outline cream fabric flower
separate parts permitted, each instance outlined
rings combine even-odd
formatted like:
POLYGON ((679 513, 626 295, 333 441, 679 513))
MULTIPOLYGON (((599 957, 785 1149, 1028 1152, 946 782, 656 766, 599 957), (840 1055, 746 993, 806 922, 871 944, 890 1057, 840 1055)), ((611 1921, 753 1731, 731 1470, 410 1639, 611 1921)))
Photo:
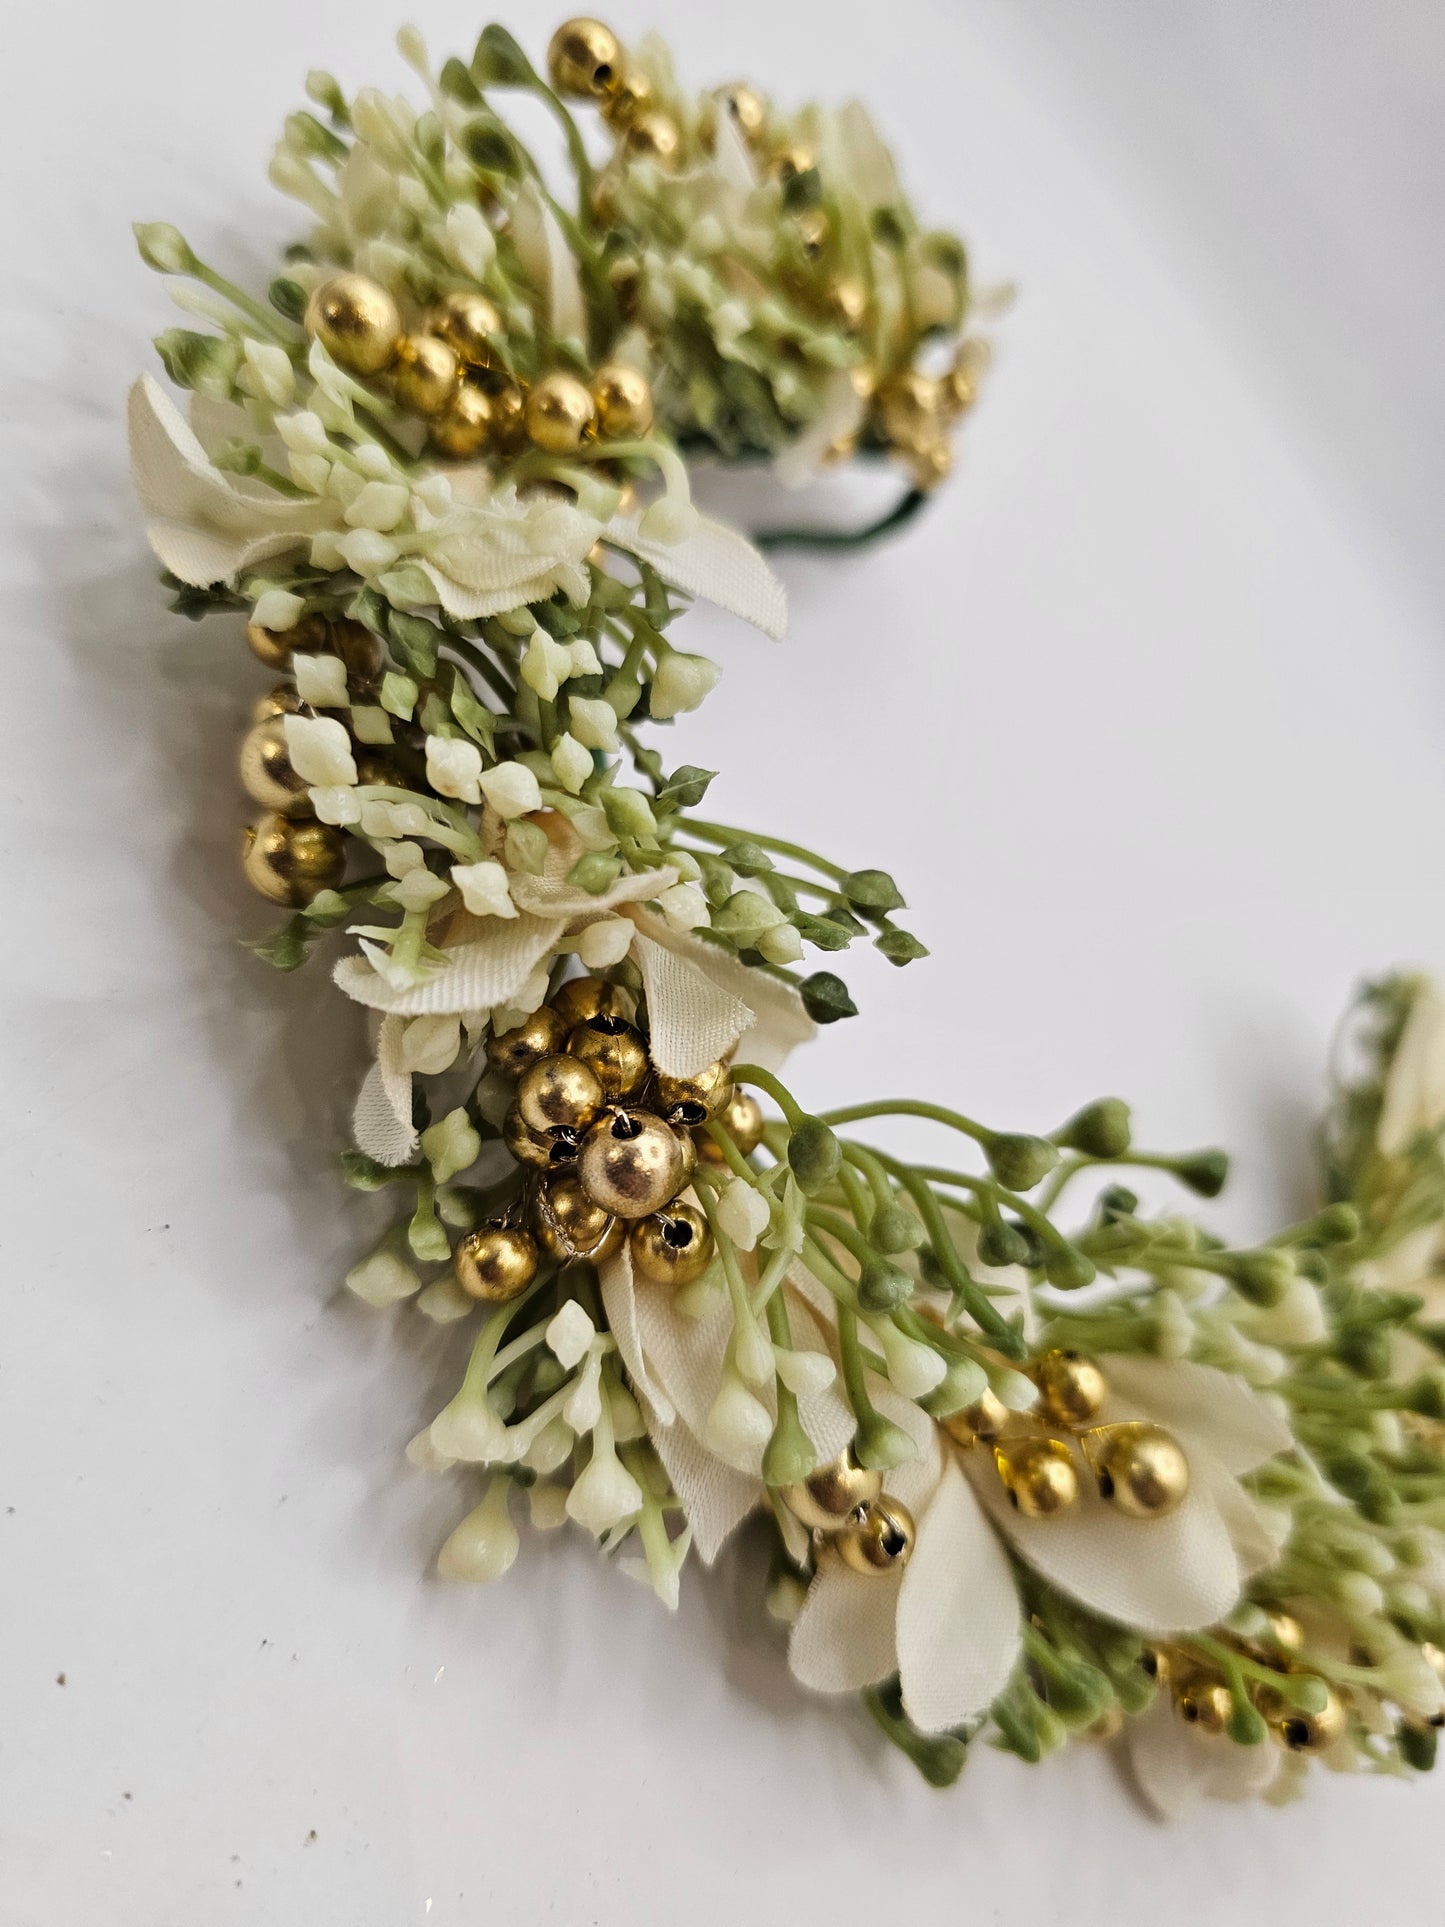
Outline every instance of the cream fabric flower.
POLYGON ((1177 1820, 1207 1798, 1236 1804, 1266 1796, 1274 1802, 1287 1798, 1304 1769, 1305 1762, 1270 1743, 1242 1746, 1223 1735, 1209 1735, 1179 1718, 1163 1693, 1150 1709, 1127 1724, 1124 1744, 1131 1775, 1142 1799, 1161 1819, 1177 1820))
POLYGON ((545 495, 520 499, 513 488, 493 489, 486 469, 478 465, 451 471, 451 505, 424 526, 382 538, 348 530, 342 500, 330 497, 296 499, 215 466, 198 436, 156 380, 147 374, 132 385, 128 413, 133 479, 148 518, 147 536, 161 563, 183 582, 200 587, 231 580, 271 559, 308 550, 316 536, 341 545, 364 534, 395 549, 394 559, 425 576, 443 610, 459 619, 478 619, 549 598, 560 589, 574 601, 585 599, 588 580, 585 558, 600 537, 651 562, 665 580, 688 593, 708 598, 777 638, 786 627, 786 600, 781 585, 757 550, 735 531, 703 516, 687 537, 673 545, 642 537, 639 516, 617 516, 605 525, 569 503, 545 495))

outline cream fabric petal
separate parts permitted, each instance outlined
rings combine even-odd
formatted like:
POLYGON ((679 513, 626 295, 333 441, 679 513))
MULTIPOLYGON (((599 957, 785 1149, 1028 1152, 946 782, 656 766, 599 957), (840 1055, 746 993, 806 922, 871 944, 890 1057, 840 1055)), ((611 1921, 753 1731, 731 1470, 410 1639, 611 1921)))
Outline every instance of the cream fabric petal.
POLYGON ((1191 1460, 1190 1488, 1180 1507, 1164 1518, 1146 1521, 1129 1518, 1105 1504, 1082 1473, 1080 1499, 1069 1511, 1050 1519, 1032 1520, 1014 1512, 990 1459, 976 1447, 964 1456, 965 1471, 989 1515, 1022 1557, 1046 1579, 1094 1611, 1144 1633, 1167 1633, 1208 1627, 1234 1606, 1241 1588, 1240 1568, 1228 1529, 1220 1515, 1206 1467, 1191 1460))
POLYGON ((586 315, 577 265, 554 214, 533 179, 525 181, 512 207, 510 233, 529 278, 547 295, 551 333, 563 340, 587 341, 586 315))
POLYGON ((440 607, 459 620, 479 620, 489 616, 506 613, 519 605, 547 600, 560 589, 574 603, 585 599, 585 574, 570 562, 556 561, 542 571, 519 577, 507 584, 485 589, 468 587, 444 569, 419 555, 405 558, 431 582, 440 607))
POLYGON ((644 1416, 663 1427, 671 1424, 677 1415, 672 1403, 653 1378, 648 1366, 638 1315, 638 1293, 628 1245, 625 1241, 617 1254, 599 1265, 599 1282, 608 1324, 617 1342, 622 1362, 644 1402, 644 1416))
POLYGON ((1276 1778, 1282 1756, 1271 1744, 1243 1747, 1221 1736, 1204 1735, 1178 1718, 1163 1694, 1150 1709, 1128 1723, 1128 1757, 1132 1776, 1145 1803, 1162 1819, 1178 1819, 1206 1798, 1240 1801, 1258 1797, 1276 1778))
POLYGON ((835 442, 856 433, 866 415, 866 405, 849 370, 838 370, 825 382, 820 412, 795 440, 782 449, 773 462, 774 473, 785 488, 798 489, 810 482, 835 442))
POLYGON ((664 580, 692 595, 704 598, 753 624, 773 639, 780 639, 787 629, 787 602, 783 586, 757 549, 738 530, 699 512, 699 524, 693 534, 676 543, 657 542, 641 534, 641 514, 617 515, 601 529, 601 536, 651 563, 664 580))
POLYGON ((680 1419, 667 1426, 649 1424, 649 1433, 693 1533, 693 1544, 704 1564, 711 1565, 728 1537, 752 1510, 763 1501, 764 1491, 761 1481, 738 1472, 707 1450, 680 1419))
POLYGON ((241 537, 169 520, 153 519, 146 525, 147 540, 160 563, 180 580, 198 588, 229 580, 270 558, 307 546, 308 534, 282 530, 260 537, 241 537))
POLYGON ((792 1051, 816 1036, 816 1026, 807 1013, 800 995, 792 986, 744 964, 718 946, 672 930, 660 914, 644 908, 633 913, 639 929, 648 938, 692 964, 718 988, 752 1011, 756 1022, 747 1032, 747 1053, 749 1060, 768 1070, 778 1071, 792 1051))
POLYGON ((829 1565, 814 1578, 789 1640, 789 1665, 796 1678, 811 1690, 823 1693, 855 1692, 891 1677, 898 1665, 897 1630, 898 1601, 904 1574, 862 1575, 845 1567, 829 1565))
POLYGON ((1177 1433, 1186 1450, 1195 1442, 1206 1445, 1229 1471, 1240 1474, 1293 1447, 1293 1437, 1286 1422, 1263 1397, 1233 1375, 1185 1360, 1170 1361, 1133 1355, 1107 1354, 1098 1360, 1111 1388, 1109 1421, 1132 1417, 1149 1419, 1177 1433))
POLYGON ((1290 1529, 1290 1515, 1282 1510, 1268 1513, 1261 1509, 1234 1477, 1225 1471, 1211 1455, 1205 1458, 1206 1448, 1196 1445, 1190 1462, 1194 1475, 1204 1457, 1204 1475, 1209 1478, 1213 1499, 1232 1541, 1241 1572, 1246 1577, 1274 1563, 1281 1551, 1290 1529))
POLYGON ((360 1089, 353 1114, 353 1138, 358 1149, 381 1164, 395 1166, 410 1163, 420 1142, 412 1120, 412 1079, 400 1060, 406 1019, 388 1014, 382 1021, 377 1036, 376 1058, 360 1089))
MULTIPOLYGON (((755 1023, 754 1011, 743 1000, 724 989, 692 957, 639 934, 633 945, 633 955, 642 974, 648 1002, 651 1056, 665 1076, 691 1077, 726 1054, 755 1023)), ((697 942, 695 951, 706 948, 697 942)))
POLYGON ((915 1549, 903 1573, 898 1605, 897 1648, 904 1707, 913 1723, 925 1732, 945 1731, 984 1711, 1008 1682, 1021 1647, 1019 1600, 1007 1555, 955 1460, 950 1459, 918 1526, 915 1549))
POLYGON ((934 1494, 944 1468, 938 1423, 914 1403, 896 1393, 888 1382, 869 1373, 865 1382, 870 1398, 881 1415, 902 1428, 914 1440, 917 1456, 884 1475, 884 1491, 901 1501, 917 1519, 922 1517, 934 1494))
POLYGON ((333 971, 334 980, 349 997, 371 1008, 406 1016, 463 1014, 509 1003, 566 929, 565 922, 523 914, 514 919, 501 920, 485 941, 462 944, 448 952, 448 962, 418 985, 396 990, 363 957, 342 958, 333 971))
POLYGON ((1437 1129, 1445 1119, 1445 998, 1438 984, 1426 979, 1416 991, 1388 1073, 1376 1133, 1377 1146, 1387 1156, 1399 1156, 1418 1133, 1437 1129))

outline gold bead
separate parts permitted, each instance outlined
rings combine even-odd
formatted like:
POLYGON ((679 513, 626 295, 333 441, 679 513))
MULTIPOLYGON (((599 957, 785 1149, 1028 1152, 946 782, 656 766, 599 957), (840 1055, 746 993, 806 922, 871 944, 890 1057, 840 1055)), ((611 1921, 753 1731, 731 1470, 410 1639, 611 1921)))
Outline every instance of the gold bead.
POLYGON ((673 1203, 667 1209, 636 1222, 630 1234, 631 1255, 636 1270, 651 1283, 682 1287, 702 1276, 713 1259, 714 1239, 705 1216, 693 1206, 673 1203))
POLYGON ((838 275, 829 280, 827 294, 829 308, 840 324, 850 332, 858 330, 866 317, 868 309, 868 291, 863 282, 855 277, 838 275))
POLYGON ((1212 1681, 1205 1677, 1196 1677, 1182 1686, 1175 1699, 1175 1706, 1180 1718, 1204 1732, 1213 1735, 1222 1733, 1232 1715, 1233 1703, 1229 1688, 1218 1680, 1212 1681))
POLYGON ((928 493, 946 479, 952 471, 954 459, 952 445, 940 434, 923 440, 913 447, 904 451, 907 469, 914 486, 923 493, 928 493))
POLYGON ((1161 1689, 1170 1684, 1173 1667, 1169 1649, 1161 1647, 1146 1647, 1141 1657, 1140 1664, 1143 1671, 1161 1689))
POLYGON ((861 1505, 856 1515, 834 1534, 833 1543, 847 1566, 860 1573, 874 1575, 901 1569, 910 1557, 916 1537, 914 1521, 906 1507, 892 1497, 881 1497, 861 1505))
MULTIPOLYGON (((1289 1653, 1297 1653, 1304 1646, 1304 1632, 1298 1621, 1292 1615, 1275 1609, 1267 1614, 1271 1642, 1276 1648, 1289 1653)), ((1445 1679, 1445 1672, 1441 1672, 1440 1676, 1445 1679)), ((1444 1654, 1441 1662, 1445 1662, 1444 1654)))
POLYGON ((336 364, 363 377, 378 374, 391 362, 403 329, 398 305, 389 292, 376 281, 357 273, 344 271, 318 286, 308 301, 304 320, 308 334, 321 342, 336 364))
POLYGON ((584 1258, 600 1261, 619 1251, 625 1231, 617 1219, 589 1199, 575 1174, 565 1173, 546 1184, 540 1189, 534 1209, 534 1228, 539 1245, 561 1264, 584 1258))
POLYGON ((789 1509, 808 1528, 827 1532, 837 1531, 858 1508, 879 1498, 882 1487, 882 1472, 862 1467, 850 1447, 834 1460, 816 1469, 806 1480, 783 1489, 780 1496, 789 1509))
POLYGON ((378 751, 357 746, 354 751, 359 786, 407 787, 406 783, 400 771, 392 761, 378 751))
POLYGON ((293 653, 297 649, 309 651, 324 648, 327 630, 324 619, 318 614, 304 615, 294 627, 284 631, 269 630, 254 621, 247 624, 246 637, 251 650, 266 667, 275 670, 289 670, 293 653))
POLYGON ((814 207, 803 211, 797 216, 796 229, 804 254, 811 260, 816 260, 822 253, 828 237, 829 225, 827 214, 822 208, 814 207))
POLYGON ((637 115, 627 128, 622 141, 626 151, 631 158, 652 161, 667 168, 674 163, 680 150, 681 136, 676 122, 669 116, 656 111, 646 110, 637 115))
POLYGON ((979 384, 992 356, 987 343, 977 337, 960 343, 951 367, 944 379, 944 407, 949 416, 955 418, 971 407, 977 398, 979 384))
POLYGON ((651 1066, 641 1034, 619 1017, 597 1016, 586 1020, 570 1031, 565 1046, 566 1052, 589 1068, 595 1074, 607 1101, 631 1098, 647 1080, 651 1066))
POLYGON ((552 999, 552 1006, 569 1030, 596 1016, 618 1017, 630 1021, 634 1013, 634 1000, 622 987, 596 977, 577 977, 564 982, 552 999))
POLYGON ((535 1278, 539 1263, 537 1243, 526 1230, 486 1225, 462 1238, 453 1254, 455 1279, 467 1296, 486 1302, 504 1303, 518 1296, 535 1278))
POLYGON ((767 103, 761 94, 747 82, 737 82, 718 88, 714 94, 718 109, 728 115, 746 142, 755 143, 765 130, 767 116, 767 103))
POLYGON ((403 337, 397 348, 391 376, 394 396, 402 406, 424 417, 437 416, 446 409, 460 379, 461 363, 454 349, 444 341, 431 334, 411 334, 403 337))
POLYGON ((1039 1391, 1039 1409, 1049 1421, 1062 1426, 1075 1427, 1085 1425, 1097 1415, 1108 1394, 1107 1381, 1094 1360, 1076 1352, 1056 1349, 1043 1354, 1030 1373, 1039 1391))
POLYGON ((887 439, 901 448, 911 450, 919 445, 939 439, 939 425, 942 413, 942 386, 938 379, 915 369, 908 369, 889 377, 878 390, 876 405, 878 420, 887 439))
POLYGON ((579 1175, 590 1197, 613 1214, 631 1221, 657 1212, 676 1195, 684 1176, 684 1155, 676 1135, 661 1119, 642 1112, 617 1110, 602 1117, 583 1138, 578 1165, 579 1175))
POLYGON ((543 1005, 507 1032, 490 1034, 485 1044, 485 1053, 489 1064, 504 1075, 516 1078, 542 1059, 563 1052, 568 1027, 555 1010, 543 1005))
POLYGON ((526 1123, 517 1104, 513 1104, 506 1113, 503 1124, 503 1139, 507 1149, 517 1161, 534 1169, 558 1171, 576 1163, 578 1152, 577 1133, 565 1128, 547 1132, 533 1132, 526 1123))
POLYGON ((555 370, 537 382, 527 399, 525 416, 527 435, 540 450, 556 455, 575 454, 588 438, 595 424, 595 409, 592 397, 586 386, 574 376, 555 370))
POLYGON ((281 718, 274 717, 253 724, 242 741, 238 761, 240 781, 248 796, 268 809, 294 815, 310 812, 309 787, 292 767, 281 718))
POLYGON ((622 55, 617 37, 602 23, 590 17, 577 17, 567 21, 555 31, 548 48, 547 63, 552 85, 560 95, 603 100, 618 82, 622 55))
MULTIPOLYGON (((759 1102, 750 1092, 734 1089, 732 1096, 716 1119, 732 1140, 738 1151, 745 1157, 751 1155, 763 1138, 764 1118, 759 1102)), ((704 1162, 716 1165, 726 1165, 725 1154, 704 1130, 694 1140, 698 1154, 704 1162)))
POLYGON ((468 460, 478 456, 493 437, 493 411, 491 397, 473 382, 463 381, 455 390, 444 410, 429 421, 430 439, 444 455, 456 460, 468 460))
POLYGON ((272 902, 295 908, 304 907, 323 891, 341 883, 347 860, 346 840, 342 831, 332 826, 271 813, 247 829, 242 869, 250 885, 272 902))
POLYGON ((987 1388, 976 1402, 943 1418, 941 1424, 955 1442, 966 1447, 981 1441, 990 1443, 1001 1437, 1012 1415, 992 1391, 987 1388))
POLYGON ((1083 1444, 1101 1496, 1128 1516, 1143 1519, 1163 1517, 1175 1510, 1189 1489, 1189 1469, 1186 1455, 1171 1434, 1156 1425, 1139 1421, 1097 1428, 1083 1436, 1083 1444))
POLYGON ((599 438, 605 441, 631 440, 645 437, 653 427, 654 409, 650 385, 646 377, 631 367, 618 363, 609 363, 598 369, 592 378, 591 391, 596 412, 599 438))
POLYGON ((656 1086, 658 1108, 672 1121, 688 1129, 700 1126, 726 1109, 734 1093, 730 1065, 719 1059, 691 1077, 672 1077, 659 1073, 656 1086))
POLYGON ((491 412, 491 430, 493 445, 500 451, 505 452, 521 446, 526 437, 526 398, 520 386, 509 377, 496 381, 488 390, 487 396, 491 412))
POLYGON ((1275 1727, 1276 1734, 1285 1747, 1294 1752, 1317 1753, 1325 1750, 1344 1735, 1349 1725, 1344 1703, 1331 1687, 1324 1709, 1316 1713, 1308 1713, 1293 1707, 1281 1708, 1275 1727))
POLYGON ((1046 1437, 1029 1437, 998 1444, 993 1448, 996 1467, 1012 1504, 1023 1516, 1033 1519, 1049 1518, 1075 1505, 1079 1495, 1078 1476, 1069 1447, 1063 1441, 1046 1437))
POLYGON ((597 1119, 604 1108, 605 1096, 602 1084, 592 1068, 570 1056, 561 1054, 542 1059, 526 1070, 519 1079, 517 1103, 523 1121, 532 1132, 540 1134, 559 1129, 583 1131, 597 1119))
POLYGON ((379 683, 385 660, 385 652, 377 636, 361 622, 351 618, 343 617, 334 620, 329 627, 329 647, 346 665, 348 681, 355 693, 363 693, 379 683))
POLYGON ((697 1166, 698 1156, 696 1140, 691 1132, 684 1130, 674 1132, 682 1158, 682 1168, 678 1191, 685 1189, 692 1181, 697 1166))
POLYGON ((494 303, 482 294, 467 290, 454 290, 439 298, 427 315, 427 329, 453 350, 461 362, 472 367, 490 367, 493 363, 495 338, 503 333, 502 317, 494 303))
POLYGON ((614 130, 624 130, 644 111, 651 107, 654 95, 652 83, 645 71, 635 67, 624 67, 614 87, 602 100, 601 115, 614 130))
POLYGON ((284 683, 278 685, 265 695, 258 699, 251 712, 252 724, 266 722, 290 714, 299 714, 302 706, 294 687, 284 683))
POLYGON ((799 175, 808 171, 814 166, 814 156, 811 150, 801 143, 789 143, 776 150, 769 159, 768 169, 769 177, 783 184, 799 175))

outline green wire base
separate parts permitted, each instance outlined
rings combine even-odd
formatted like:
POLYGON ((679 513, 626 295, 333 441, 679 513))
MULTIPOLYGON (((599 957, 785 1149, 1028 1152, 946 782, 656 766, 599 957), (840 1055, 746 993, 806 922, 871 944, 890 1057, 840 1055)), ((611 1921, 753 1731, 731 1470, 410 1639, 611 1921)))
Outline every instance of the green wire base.
POLYGON ((896 505, 877 521, 858 530, 838 530, 804 527, 756 531, 751 539, 762 550, 803 549, 827 550, 858 549, 870 545, 901 529, 914 519, 928 498, 924 490, 911 489, 896 505))

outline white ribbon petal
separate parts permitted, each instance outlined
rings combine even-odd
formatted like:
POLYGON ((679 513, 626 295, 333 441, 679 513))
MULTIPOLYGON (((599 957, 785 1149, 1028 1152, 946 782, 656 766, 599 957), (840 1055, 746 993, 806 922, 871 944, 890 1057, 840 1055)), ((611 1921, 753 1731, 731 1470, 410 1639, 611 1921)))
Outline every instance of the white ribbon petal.
POLYGON ((1438 985, 1426 979, 1416 991, 1387 1075, 1375 1137, 1379 1148, 1385 1156, 1399 1156, 1418 1133, 1436 1130, 1445 1119, 1445 996, 1438 985))
POLYGON ((460 1014, 491 1009, 510 1002, 565 930, 565 923, 524 914, 514 919, 498 920, 495 931, 481 941, 461 944, 448 953, 448 963, 418 985, 394 989, 364 957, 345 957, 334 967, 334 980, 347 995, 368 1007, 407 1016, 460 1014))
POLYGON ((587 337, 586 312, 577 265, 553 212, 544 199, 534 180, 525 181, 512 207, 510 233, 529 278, 547 294, 551 332, 560 339, 585 342, 587 337))
POLYGON ((1177 1433, 1187 1452, 1194 1443, 1205 1445, 1231 1473, 1241 1474, 1292 1448, 1294 1441, 1285 1419, 1263 1398, 1236 1376, 1185 1360, 1166 1360, 1110 1353, 1099 1360, 1112 1392, 1110 1418, 1144 1417, 1177 1433))
POLYGON ((649 1433, 693 1534, 693 1544, 704 1564, 712 1564, 730 1534, 763 1499, 763 1483, 734 1470, 705 1448, 681 1419, 667 1426, 649 1426, 649 1433))
POLYGON ((644 1402, 644 1416, 653 1418, 661 1428, 670 1425, 677 1415, 673 1404, 654 1379, 648 1365, 638 1314, 638 1294, 628 1245, 624 1242, 619 1252, 599 1266, 600 1288, 609 1326, 617 1341, 622 1362, 644 1402))
POLYGON ((1163 1694, 1153 1707, 1128 1723, 1128 1755, 1132 1774, 1143 1800, 1163 1819, 1178 1819, 1205 1798, 1239 1801, 1255 1798, 1271 1784, 1279 1771, 1282 1755, 1272 1745, 1241 1746, 1224 1737, 1207 1735, 1179 1719, 1163 1694))
POLYGON ((358 1149, 381 1164, 395 1166, 409 1163, 415 1154, 419 1139, 412 1120, 412 1077, 401 1061, 401 1047, 406 1020, 390 1015, 383 1019, 378 1031, 376 1058, 360 1089, 353 1114, 353 1138, 358 1149))
POLYGON ((781 450, 774 459, 773 470, 784 488, 798 489, 810 482, 834 443, 857 432, 866 414, 866 404, 848 370, 838 370, 826 381, 820 412, 797 438, 781 450))
POLYGON ((639 934, 634 940, 632 951, 642 975, 647 995, 650 1031, 649 1046, 653 1061, 665 1076, 692 1077, 725 1055, 755 1023, 755 1014, 745 1001, 722 988, 703 967, 707 946, 694 940, 691 956, 639 934))
POLYGON ((721 948, 690 935, 673 931, 660 914, 650 910, 633 911, 639 930, 652 941, 694 966, 719 990, 753 1013, 755 1022, 747 1030, 747 1057, 764 1069, 779 1070, 792 1051, 816 1035, 816 1025, 808 1015, 798 992, 790 985, 743 964, 721 948))
POLYGON ((641 514, 615 516, 602 530, 603 537, 629 550, 651 564, 663 579, 691 595, 705 598, 758 627, 775 640, 781 638, 787 627, 786 591, 758 550, 740 532, 702 513, 696 530, 680 542, 668 544, 646 538, 640 533, 641 514))
POLYGON ((984 1711, 1007 1683, 1020 1651, 1020 1607, 1010 1564, 998 1538, 956 1462, 950 1461, 918 1526, 915 1549, 903 1575, 898 1605, 897 1649, 905 1712, 925 1732, 945 1731, 984 1711))
POLYGON ((900 1589, 905 1574, 862 1575, 843 1566, 829 1564, 814 1578, 791 1634, 788 1657, 791 1670, 804 1686, 821 1693, 856 1692, 890 1677, 898 1667, 897 1620, 900 1589))

